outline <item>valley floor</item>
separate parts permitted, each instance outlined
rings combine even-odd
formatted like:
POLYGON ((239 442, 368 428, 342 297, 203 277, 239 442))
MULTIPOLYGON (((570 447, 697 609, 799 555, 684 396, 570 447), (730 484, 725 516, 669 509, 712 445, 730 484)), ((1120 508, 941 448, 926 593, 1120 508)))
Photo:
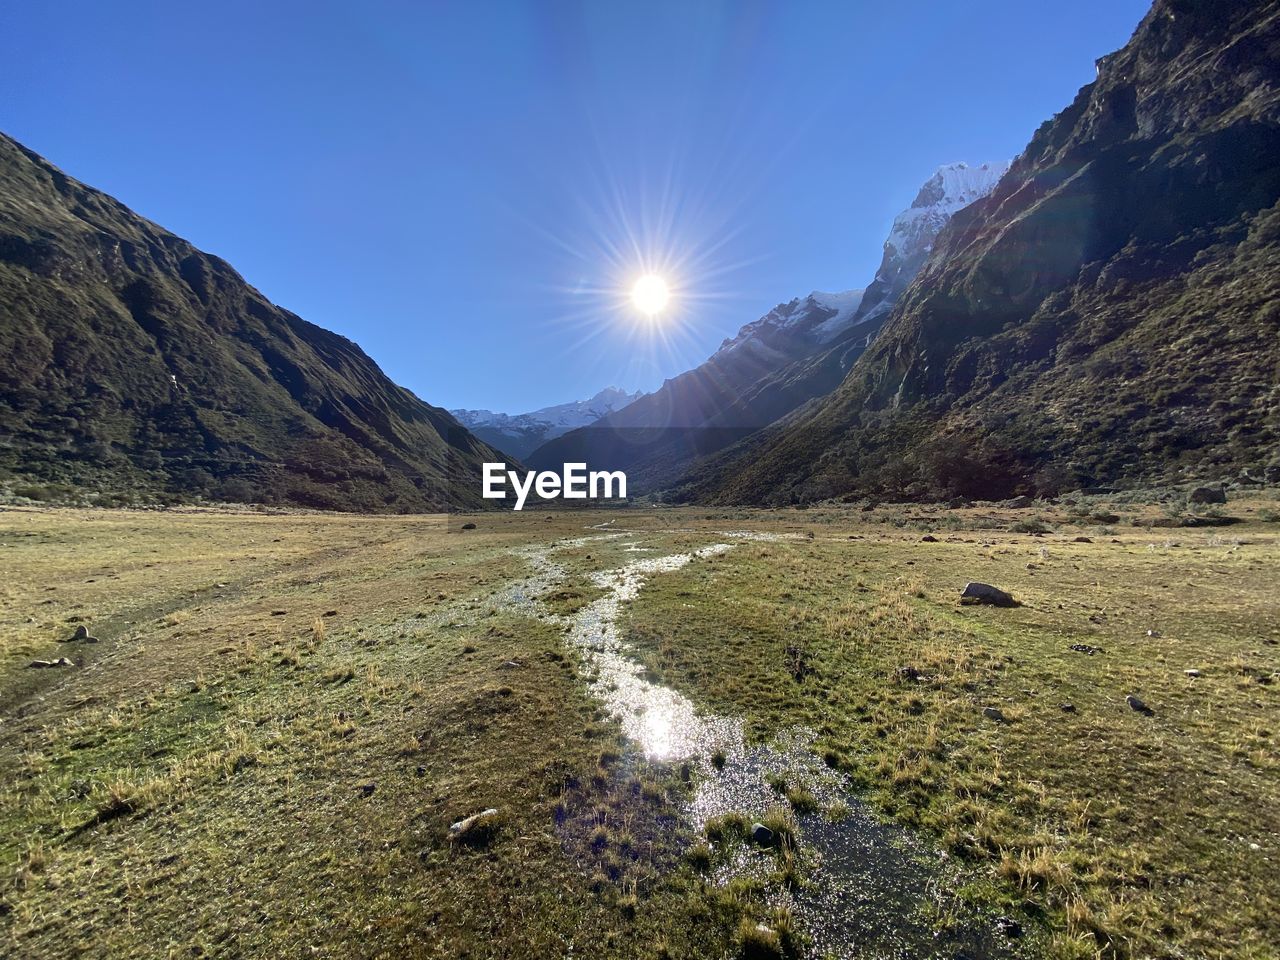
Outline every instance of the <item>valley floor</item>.
MULTIPOLYGON (((741 512, 674 510, 479 515, 465 532, 455 519, 202 511, 135 512, 5 508, 0 515, 0 947, 8 956, 653 957, 886 955, 875 936, 846 943, 823 932, 814 896, 857 834, 853 857, 908 863, 884 881, 927 886, 908 917, 866 902, 862 919, 930 931, 939 955, 1046 956, 1272 957, 1280 945, 1280 746, 1280 503, 1262 493, 1194 517, 1153 503, 1094 500, 1021 509, 893 507, 741 512), (708 786, 755 762, 773 797, 698 814, 708 786), (997 584, 1022 602, 1013 608, 959 606, 967 580, 997 584), (614 708, 633 685, 674 713, 620 717, 614 708), (758 750, 785 740, 818 769, 769 767, 758 750), (681 745, 681 723, 728 731, 729 740, 681 745), (661 722, 662 738, 626 736, 623 725, 661 722), (459 835, 450 824, 493 807, 498 811, 459 835), (757 818, 773 832, 759 847, 749 835, 757 818), (81 625, 98 640, 64 642, 81 625), (30 668, 66 656, 73 665, 30 668)), ((874 877, 842 897, 878 897, 874 877)), ((930 955, 905 939, 898 956, 930 955)))

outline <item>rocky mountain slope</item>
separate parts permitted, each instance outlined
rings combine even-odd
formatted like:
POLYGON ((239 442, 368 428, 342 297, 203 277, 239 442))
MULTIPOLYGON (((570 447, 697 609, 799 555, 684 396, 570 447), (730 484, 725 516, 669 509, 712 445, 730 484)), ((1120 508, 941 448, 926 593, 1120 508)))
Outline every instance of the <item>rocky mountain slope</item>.
POLYGON ((991 195, 954 215, 874 342, 831 396, 762 432, 707 465, 681 492, 683 496, 729 501, 792 502, 839 495, 994 496, 1150 478, 1172 479, 1275 467, 1280 420, 1280 2, 1158 0, 1125 48, 1098 61, 1098 78, 1039 130, 991 195))
POLYGON ((450 415, 391 382, 357 345, 271 304, 226 264, 65 174, 8 137, 0 135, 0 354, 0 488, 37 498, 90 497, 104 503, 203 497, 370 511, 431 510, 479 502, 479 484, 450 482, 451 468, 470 468, 495 454, 460 427, 450 415))
POLYGON ((548 468, 573 459, 627 470, 638 491, 676 483, 696 460, 732 444, 834 389, 874 338, 887 313, 928 256, 939 230, 956 212, 993 189, 1008 164, 988 163, 974 166, 958 163, 943 166, 923 185, 912 205, 897 217, 885 245, 881 266, 869 287, 837 293, 817 292, 778 306, 758 320, 744 326, 702 365, 666 382, 652 394, 585 429, 568 434, 530 454, 530 463, 548 468))
POLYGON ((522 414, 512 415, 485 410, 456 409, 449 411, 460 423, 485 442, 517 459, 525 458, 540 445, 573 429, 590 425, 610 413, 634 402, 644 395, 642 391, 630 393, 611 385, 587 399, 550 406, 522 414))

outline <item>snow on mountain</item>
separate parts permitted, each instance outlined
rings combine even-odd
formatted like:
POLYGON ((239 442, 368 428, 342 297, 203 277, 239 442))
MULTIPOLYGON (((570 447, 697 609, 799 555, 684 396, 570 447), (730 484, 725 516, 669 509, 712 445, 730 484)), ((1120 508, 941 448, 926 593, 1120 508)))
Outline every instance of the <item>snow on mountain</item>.
POLYGON ((942 165, 922 187, 911 206, 897 216, 885 245, 886 254, 892 252, 898 256, 907 256, 915 252, 929 252, 940 229, 957 211, 990 193, 1009 167, 1008 161, 970 166, 964 163, 942 165))
POLYGON ((863 295, 861 288, 835 293, 815 291, 804 297, 779 305, 759 319, 743 326, 734 337, 725 339, 714 356, 723 357, 730 353, 749 351, 763 357, 774 356, 781 358, 791 355, 798 341, 813 347, 830 340, 846 327, 857 310, 863 295))
POLYGON ((927 259, 937 235, 956 212, 990 193, 1010 166, 1008 161, 973 165, 954 163, 942 166, 924 183, 911 206, 896 217, 884 247, 882 262, 872 283, 868 286, 854 322, 860 324, 883 319, 927 259))
POLYGON ((499 449, 516 457, 524 457, 538 446, 573 429, 591 424, 611 412, 626 406, 642 396, 643 392, 628 393, 616 387, 607 387, 590 398, 547 407, 526 413, 513 415, 481 409, 457 409, 449 411, 461 424, 499 449))

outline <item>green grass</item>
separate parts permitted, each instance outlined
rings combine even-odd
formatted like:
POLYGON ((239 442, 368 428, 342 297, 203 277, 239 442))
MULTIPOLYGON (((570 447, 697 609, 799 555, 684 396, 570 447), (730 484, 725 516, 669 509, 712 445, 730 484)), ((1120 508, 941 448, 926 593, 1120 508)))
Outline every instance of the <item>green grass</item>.
MULTIPOLYGON (((1276 731, 1280 628, 1280 552, 1274 532, 1260 526, 1233 527, 1230 539, 1208 531, 1126 533, 1115 542, 1076 543, 1066 515, 1051 518, 1065 529, 1050 537, 966 530, 965 511, 955 512, 955 531, 936 543, 861 522, 860 513, 806 511, 819 526, 814 540, 744 545, 722 557, 655 580, 628 611, 627 634, 651 672, 717 712, 742 715, 758 739, 797 724, 817 730, 819 751, 866 786, 873 802, 997 880, 997 897, 1045 911, 1056 955, 1266 956, 1280 935, 1270 861, 1280 824, 1280 756, 1276 731), (1012 610, 958 606, 959 591, 970 578, 1008 588, 1025 606, 1012 610), (1150 718, 1127 708, 1131 692, 1156 710, 1150 718), (810 672, 797 678, 791 651, 803 647, 810 672), (1069 649, 1079 642, 1103 649, 1093 656, 1069 649), (987 705, 1000 709, 1004 723, 983 716, 987 705)), ((947 519, 930 508, 906 508, 924 521, 947 519)), ((1021 526, 1016 510, 1001 525, 1021 526)), ((1236 510, 1248 519, 1257 504, 1236 510)))
MULTIPOLYGON (((639 759, 586 692, 558 624, 535 611, 494 611, 488 597, 530 571, 520 552, 531 543, 583 535, 591 518, 490 516, 466 534, 449 534, 439 519, 19 509, 0 516, 0 539, 11 573, 0 587, 0 778, 0 898, 4 951, 16 956, 122 955, 513 956, 791 956, 803 952, 803 932, 771 905, 778 890, 806 882, 797 817, 814 809, 814 797, 779 778, 766 824, 776 833, 765 876, 712 881, 748 837, 750 820, 730 813, 696 836, 680 815, 691 771, 639 759), (451 840, 449 824, 491 806, 500 814, 468 842, 451 840), (25 670, 28 659, 66 654, 82 665, 70 670, 25 670), (95 645, 57 643, 81 622, 102 639, 95 645)), ((837 508, 732 515, 693 511, 628 512, 623 525, 641 532, 560 551, 566 573, 544 610, 567 615, 601 594, 588 574, 646 556, 628 544, 684 550, 717 540, 716 530, 749 528, 802 535, 780 543, 750 542, 651 581, 626 612, 625 626, 648 672, 722 713, 742 715, 755 738, 801 723, 816 731, 818 754, 865 787, 867 799, 971 864, 970 898, 1045 914, 1055 953, 1263 957, 1276 934, 1268 861, 1277 831, 1275 572, 1280 558, 1270 501, 1228 506, 1244 522, 1225 530, 1132 527, 1163 515, 1156 503, 1085 504, 1087 515, 1041 504, 1047 537, 1007 532, 1020 515, 989 509, 837 508), (1012 611, 957 606, 958 589, 971 577, 1009 588, 1025 605, 1012 611), (1113 544, 1088 515, 1105 508, 1124 516, 1113 544), (1131 691, 1156 710, 1143 718, 1122 702, 1131 691), (1007 722, 986 720, 982 707, 999 706, 1007 722), (1092 656, 1067 649, 1074 642, 1103 648, 1092 656)))

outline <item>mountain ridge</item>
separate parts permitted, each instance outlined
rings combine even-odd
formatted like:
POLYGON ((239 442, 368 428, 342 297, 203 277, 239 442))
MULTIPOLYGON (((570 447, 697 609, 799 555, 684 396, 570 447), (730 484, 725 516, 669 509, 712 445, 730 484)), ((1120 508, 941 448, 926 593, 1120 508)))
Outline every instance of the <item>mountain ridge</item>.
POLYGON ((116 503, 219 499, 350 510, 398 512, 481 505, 479 491, 457 481, 458 468, 470 469, 493 453, 446 413, 392 382, 356 344, 270 303, 224 260, 205 253, 107 195, 70 177, 30 149, 0 133, 0 346, 11 360, 0 371, 0 481, 12 489, 116 503))
POLYGON ((1052 493, 1079 485, 1217 475, 1250 467, 1275 467, 1280 269, 1280 5, 1227 2, 1202 6, 1182 0, 1158 0, 1124 48, 1099 60, 1099 77, 1039 129, 992 194, 957 213, 867 352, 828 398, 782 428, 770 428, 703 466, 678 496, 724 502, 800 502, 836 496, 1003 496, 1018 492, 1052 493))

